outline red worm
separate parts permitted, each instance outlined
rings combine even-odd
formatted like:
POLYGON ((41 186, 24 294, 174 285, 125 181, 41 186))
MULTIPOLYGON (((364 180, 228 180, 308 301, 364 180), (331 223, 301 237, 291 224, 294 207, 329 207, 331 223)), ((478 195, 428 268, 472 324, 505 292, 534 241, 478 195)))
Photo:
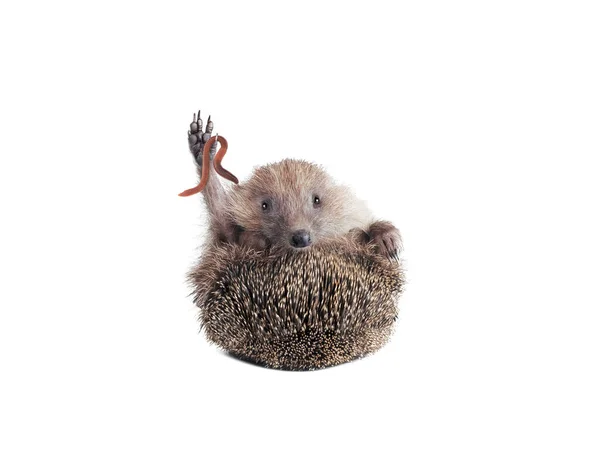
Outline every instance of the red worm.
POLYGON ((236 184, 239 183, 238 179, 231 173, 227 170, 222 167, 221 163, 226 153, 228 146, 226 139, 221 136, 218 136, 218 142, 221 143, 221 147, 215 156, 214 161, 214 167, 217 173, 226 179, 236 184))
POLYGON ((232 174, 221 166, 221 162, 226 153, 228 145, 227 141, 222 136, 218 136, 211 137, 205 144, 203 150, 201 179, 198 185, 179 194, 179 196, 186 197, 201 192, 208 182, 209 176, 210 153, 210 149, 214 142, 218 140, 221 145, 221 147, 216 154, 214 160, 214 167, 217 173, 223 177, 235 183, 239 183, 238 179, 232 174))

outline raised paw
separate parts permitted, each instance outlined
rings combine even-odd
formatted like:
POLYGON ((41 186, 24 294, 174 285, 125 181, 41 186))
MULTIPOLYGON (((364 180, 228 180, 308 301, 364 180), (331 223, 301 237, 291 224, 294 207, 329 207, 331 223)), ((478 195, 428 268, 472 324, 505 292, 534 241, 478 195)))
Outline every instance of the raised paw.
POLYGON ((377 221, 370 226, 367 232, 369 242, 375 244, 376 249, 379 254, 388 258, 398 261, 400 251, 402 250, 402 242, 400 234, 397 228, 389 222, 385 221, 377 221))
MULTIPOLYGON (((203 148, 207 141, 211 138, 211 134, 213 130, 213 123, 209 115, 205 128, 203 128, 203 122, 200 116, 200 111, 198 111, 197 116, 195 113, 188 132, 188 140, 190 152, 191 152, 197 165, 201 168, 202 162, 203 148)), ((211 160, 214 155, 217 147, 217 142, 215 141, 210 150, 210 154, 211 160)))

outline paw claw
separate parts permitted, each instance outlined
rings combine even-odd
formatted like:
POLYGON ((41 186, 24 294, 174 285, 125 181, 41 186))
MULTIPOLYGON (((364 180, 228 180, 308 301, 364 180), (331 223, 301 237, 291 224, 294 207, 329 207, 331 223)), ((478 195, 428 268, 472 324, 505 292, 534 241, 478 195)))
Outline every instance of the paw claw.
POLYGON ((401 249, 401 238, 398 230, 391 223, 383 221, 374 222, 369 229, 368 234, 371 242, 375 245, 377 252, 381 255, 397 262, 399 261, 398 253, 401 249))

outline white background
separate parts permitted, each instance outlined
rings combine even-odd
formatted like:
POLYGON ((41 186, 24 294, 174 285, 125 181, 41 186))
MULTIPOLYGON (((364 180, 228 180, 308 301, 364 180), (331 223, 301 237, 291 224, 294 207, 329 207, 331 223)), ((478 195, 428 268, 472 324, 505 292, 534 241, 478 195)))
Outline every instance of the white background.
POLYGON ((237 2, 204 2, 5 2, 0 9, 1 289, 0 334, 0 448, 4 450, 392 449, 413 450, 600 449, 600 346, 599 231, 600 17, 596 1, 237 2), (187 148, 186 129, 197 108, 213 115, 216 128, 231 143, 225 166, 243 179, 253 166, 291 156, 321 162, 338 180, 351 184, 380 217, 392 220, 403 232, 408 283, 394 340, 378 354, 354 363, 322 371, 299 373, 268 370, 233 360, 204 341, 183 277, 198 254, 204 219, 199 196, 182 199, 176 194, 197 182, 187 148))

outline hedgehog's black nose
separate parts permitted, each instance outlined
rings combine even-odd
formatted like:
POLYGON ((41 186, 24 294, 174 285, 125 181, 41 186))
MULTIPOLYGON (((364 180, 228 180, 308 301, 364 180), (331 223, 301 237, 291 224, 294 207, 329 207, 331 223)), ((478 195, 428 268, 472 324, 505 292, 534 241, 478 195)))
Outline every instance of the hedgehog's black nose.
POLYGON ((309 246, 311 242, 310 234, 305 230, 299 230, 294 232, 290 241, 293 247, 297 248, 301 248, 309 246))

